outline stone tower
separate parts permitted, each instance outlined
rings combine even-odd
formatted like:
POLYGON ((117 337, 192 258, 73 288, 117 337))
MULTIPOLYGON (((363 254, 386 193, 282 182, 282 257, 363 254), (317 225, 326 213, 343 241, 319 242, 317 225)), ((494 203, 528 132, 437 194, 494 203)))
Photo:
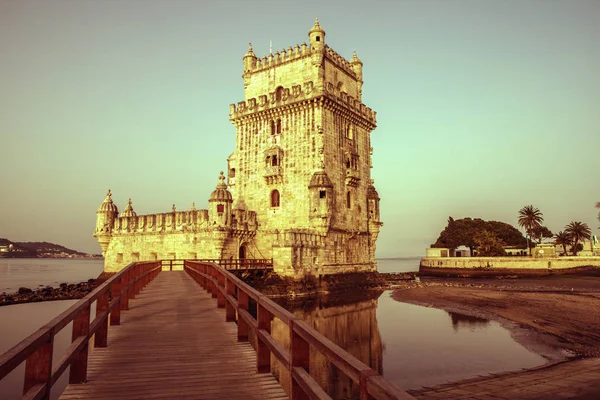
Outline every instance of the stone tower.
POLYGON ((230 107, 230 119, 236 128, 236 148, 228 160, 228 185, 233 198, 233 208, 256 211, 259 227, 253 243, 257 258, 274 258, 276 271, 290 275, 297 275, 308 272, 327 273, 375 270, 375 243, 382 224, 379 219, 379 197, 370 177, 371 157, 370 133, 376 126, 376 113, 362 103, 363 65, 356 53, 348 61, 325 44, 325 32, 317 20, 309 32, 309 46, 306 42, 258 59, 251 46, 243 58, 244 100, 230 107))

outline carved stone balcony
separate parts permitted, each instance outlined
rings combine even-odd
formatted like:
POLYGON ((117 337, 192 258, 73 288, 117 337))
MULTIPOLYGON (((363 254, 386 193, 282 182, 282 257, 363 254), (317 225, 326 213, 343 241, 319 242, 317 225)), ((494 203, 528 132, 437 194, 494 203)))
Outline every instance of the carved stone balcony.
POLYGON ((283 170, 281 166, 267 166, 265 170, 265 174, 264 174, 267 184, 272 184, 281 183, 282 181, 283 170))
POLYGON ((347 186, 356 187, 357 187, 360 181, 360 177, 358 171, 351 168, 347 168, 346 171, 346 177, 345 182, 347 186))

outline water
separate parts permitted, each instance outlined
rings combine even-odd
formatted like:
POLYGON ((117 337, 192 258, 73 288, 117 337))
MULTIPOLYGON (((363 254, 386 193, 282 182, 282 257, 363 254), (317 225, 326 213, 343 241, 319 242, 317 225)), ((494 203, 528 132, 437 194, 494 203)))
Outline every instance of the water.
MULTIPOLYGON (((530 351, 512 339, 509 331, 496 322, 435 309, 398 302, 391 298, 391 290, 382 294, 370 292, 357 295, 355 299, 328 297, 314 299, 302 305, 281 304, 306 321, 314 328, 364 363, 376 370, 390 381, 405 389, 415 389, 473 377, 484 374, 511 371, 538 366, 547 362, 544 358, 530 351)), ((322 387, 336 400, 357 397, 357 387, 315 350, 311 349, 310 371, 322 387)), ((273 335, 285 345, 289 343, 289 331, 281 321, 274 320, 273 335)), ((281 375, 282 384, 287 385, 287 377, 281 375)), ((278 372, 279 367, 275 361, 274 366, 278 372)))
MULTIPOLYGON (((0 307, 0 346, 0 355, 8 350, 79 300, 63 300, 59 301, 21 304, 0 307)), ((23 363, 0 381, 0 399, 5 400, 21 399, 24 379, 25 363, 23 363)), ((55 337, 53 362, 55 367, 71 342, 72 323, 68 323, 55 337)), ((53 386, 51 400, 57 399, 68 383, 69 367, 53 386)))
POLYGON ((25 287, 34 289, 40 286, 51 286, 56 287, 63 283, 79 283, 87 280, 91 278, 97 278, 103 270, 103 265, 104 261, 100 259, 86 260, 88 259, 37 259, 0 259, 0 293, 5 292, 9 293, 16 292, 21 287, 25 287))
POLYGON ((404 257, 400 258, 392 258, 376 259, 378 271, 383 273, 404 272, 415 272, 419 270, 420 257, 404 257))

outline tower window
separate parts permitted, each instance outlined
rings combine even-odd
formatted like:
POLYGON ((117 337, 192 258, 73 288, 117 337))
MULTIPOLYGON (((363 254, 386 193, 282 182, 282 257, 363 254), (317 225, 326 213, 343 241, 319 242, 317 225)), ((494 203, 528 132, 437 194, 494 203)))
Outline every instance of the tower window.
POLYGON ((320 40, 320 36, 317 36, 316 39, 317 42, 321 41, 320 40))
POLYGON ((349 190, 346 195, 346 201, 348 210, 349 209, 351 208, 351 193, 349 190))
POLYGON ((278 159, 276 155, 273 155, 271 159, 272 164, 270 165, 274 166, 278 166, 278 159))
POLYGON ((224 211, 224 205, 222 204, 218 204, 217 207, 217 213, 223 213, 224 211))
POLYGON ((319 195, 320 198, 322 199, 326 198, 326 191, 324 190, 320 190, 319 195))
POLYGON ((272 120, 270 124, 271 126, 271 135, 274 135, 276 132, 275 122, 273 121, 272 120))
POLYGON ((276 125, 276 133, 279 134, 281 133, 281 125, 282 127, 281 121, 282 120, 278 119, 276 125))
POLYGON ((271 207, 279 207, 280 205, 280 195, 278 190, 273 190, 271 193, 271 207))
POLYGON ((276 94, 275 92, 276 97, 276 101, 280 101, 282 100, 283 92, 283 87, 279 86, 276 90, 276 94))
POLYGON ((231 178, 235 178, 235 168, 231 168, 229 171, 229 177, 231 178))

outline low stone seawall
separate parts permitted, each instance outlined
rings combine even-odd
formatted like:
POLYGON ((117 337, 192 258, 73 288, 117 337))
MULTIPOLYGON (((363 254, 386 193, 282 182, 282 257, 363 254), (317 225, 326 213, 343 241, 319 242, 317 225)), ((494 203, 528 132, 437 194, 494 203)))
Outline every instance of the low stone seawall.
POLYGON ((527 276, 545 276, 555 274, 564 274, 583 270, 600 268, 600 257, 573 257, 534 258, 530 257, 448 257, 422 258, 420 262, 420 275, 447 276, 463 276, 467 277, 482 276, 504 276, 508 275, 527 276))

